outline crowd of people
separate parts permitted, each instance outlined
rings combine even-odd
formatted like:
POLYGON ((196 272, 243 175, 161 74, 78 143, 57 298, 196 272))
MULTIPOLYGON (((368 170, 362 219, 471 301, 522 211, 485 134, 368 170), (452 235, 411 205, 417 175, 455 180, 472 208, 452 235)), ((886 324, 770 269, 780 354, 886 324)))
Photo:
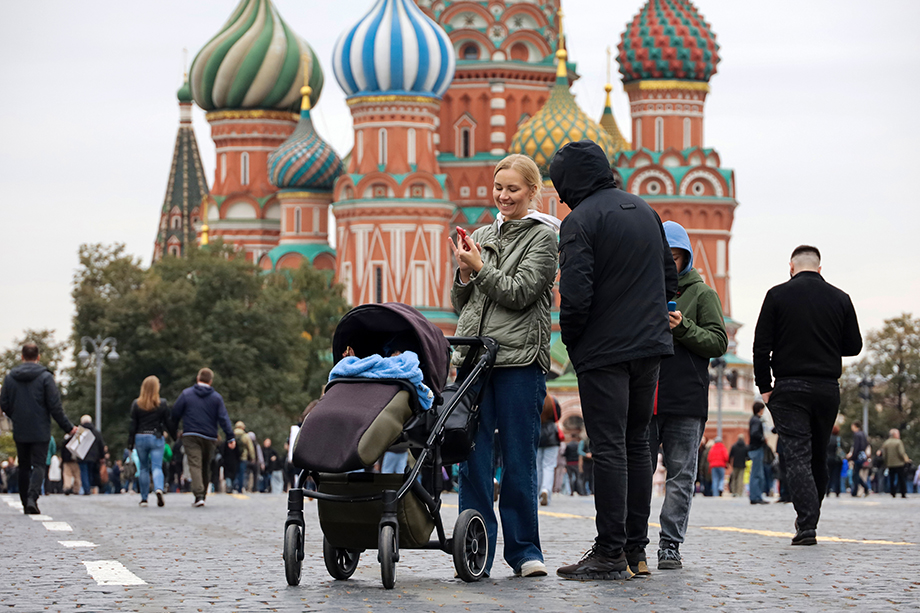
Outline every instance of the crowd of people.
MULTIPOLYGON (((727 448, 722 439, 706 440, 710 360, 724 354, 729 342, 719 297, 695 269, 693 249, 685 229, 673 221, 664 223, 642 198, 621 189, 602 149, 590 140, 566 144, 555 154, 548 171, 561 203, 571 210, 563 222, 539 210, 543 178, 536 162, 524 155, 509 155, 494 168, 492 197, 498 212, 495 222, 448 240, 457 264, 449 297, 458 315, 457 336, 492 336, 499 344, 495 367, 482 390, 478 426, 468 459, 456 469, 460 511, 474 509, 484 517, 489 545, 484 575, 492 573, 500 520, 504 539, 502 557, 515 574, 526 577, 546 576, 537 512, 556 492, 594 496, 597 535, 584 557, 555 571, 570 580, 621 580, 650 574, 647 558, 652 493, 656 486, 663 495, 657 553, 658 570, 678 570, 694 493, 747 495, 752 504, 764 504, 774 489, 796 509, 794 546, 814 545, 823 497, 840 489, 845 465, 853 493, 879 486, 881 473, 887 473, 891 495, 906 491, 911 465, 896 430, 874 455, 859 424, 854 424, 854 447, 844 454, 831 434, 838 417, 841 358, 861 352, 861 336, 850 296, 823 280, 819 249, 803 244, 791 253, 788 281, 767 291, 754 333, 754 379, 763 400, 754 405, 748 435, 727 448), (562 437, 559 406, 546 392, 555 289, 559 299, 559 327, 577 378, 584 429, 562 437), (763 416, 768 407, 779 442, 772 448, 763 416), (498 515, 494 505, 499 480, 498 515)), ((129 489, 136 485, 145 506, 152 486, 159 505, 170 488, 191 490, 198 508, 212 491, 284 491, 288 466, 267 440, 260 445, 242 421, 232 424, 209 369, 203 368, 170 408, 159 395, 159 382, 148 376, 131 411, 130 457, 124 453, 107 474, 108 455, 97 431, 98 455, 69 468, 62 457, 64 479, 98 488, 103 475, 129 489)), ((18 477, 25 513, 35 513, 45 471, 51 417, 71 436, 79 431, 63 414, 51 374, 37 364, 37 347, 30 345, 2 388, 1 408, 12 417, 19 456, 28 458, 18 477), (40 387, 50 401, 33 407, 40 387)), ((407 454, 394 449, 383 457, 379 470, 404 471, 407 454)))

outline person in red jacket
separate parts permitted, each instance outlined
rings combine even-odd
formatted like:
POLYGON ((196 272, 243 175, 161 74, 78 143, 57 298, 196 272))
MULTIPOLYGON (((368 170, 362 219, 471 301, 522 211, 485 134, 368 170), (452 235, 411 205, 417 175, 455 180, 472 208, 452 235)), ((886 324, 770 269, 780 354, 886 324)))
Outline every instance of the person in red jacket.
POLYGON ((725 472, 729 456, 728 452, 723 443, 721 437, 718 437, 709 452, 708 457, 711 472, 712 492, 712 496, 721 496, 724 488, 724 484, 725 472))

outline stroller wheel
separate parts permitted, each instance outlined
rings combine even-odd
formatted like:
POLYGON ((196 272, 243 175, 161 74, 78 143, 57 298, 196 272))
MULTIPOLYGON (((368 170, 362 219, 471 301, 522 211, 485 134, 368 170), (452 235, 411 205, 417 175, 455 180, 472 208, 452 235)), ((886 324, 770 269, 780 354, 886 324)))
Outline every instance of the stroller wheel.
POLYGON ((298 524, 290 524, 285 528, 283 554, 285 569, 285 574, 288 584, 292 586, 296 586, 300 584, 303 555, 304 536, 303 530, 298 524))
POLYGON ((488 539, 484 519, 480 513, 472 509, 467 509, 460 514, 456 522, 452 539, 453 557, 456 571, 459 578, 466 582, 478 581, 483 576, 488 555, 488 539))
POLYGON ((332 577, 337 580, 347 580, 352 576, 358 565, 360 555, 360 551, 354 551, 341 548, 336 548, 331 545, 328 540, 324 536, 323 545, 323 552, 324 560, 327 570, 332 577))
POLYGON ((386 589, 393 589, 395 585, 396 560, 397 552, 396 534, 393 526, 383 526, 380 530, 378 548, 378 557, 381 567, 381 577, 383 585, 386 589))

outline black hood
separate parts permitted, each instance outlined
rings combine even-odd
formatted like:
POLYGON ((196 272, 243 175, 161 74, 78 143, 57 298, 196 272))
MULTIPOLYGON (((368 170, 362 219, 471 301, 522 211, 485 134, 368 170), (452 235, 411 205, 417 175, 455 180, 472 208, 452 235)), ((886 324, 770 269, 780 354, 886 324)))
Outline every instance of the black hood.
POLYGON ((16 380, 25 383, 31 382, 46 372, 50 372, 46 367, 36 362, 29 362, 18 365, 10 371, 10 375, 16 380))
POLYGON ((600 146, 588 139, 564 145, 554 156, 550 168, 550 176, 559 197, 572 210, 590 195, 600 190, 616 187, 614 176, 606 156, 600 146))

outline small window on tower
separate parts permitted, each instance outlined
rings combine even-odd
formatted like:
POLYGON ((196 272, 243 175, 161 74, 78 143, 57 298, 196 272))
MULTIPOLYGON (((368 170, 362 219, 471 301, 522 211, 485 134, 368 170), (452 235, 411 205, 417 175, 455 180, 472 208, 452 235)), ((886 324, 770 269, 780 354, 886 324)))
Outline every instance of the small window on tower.
POLYGON ((471 133, 469 128, 462 128, 460 131, 460 158, 467 158, 471 157, 471 133))
POLYGON ((461 54, 461 59, 466 60, 475 60, 479 59, 480 53, 479 47, 474 43, 468 43, 462 47, 461 54))
POLYGON ((249 162, 249 152, 242 152, 240 160, 240 177, 241 175, 240 184, 243 185, 248 185, 250 181, 249 162))
POLYGON ((375 295, 375 302, 379 304, 384 302, 383 291, 383 270, 381 266, 375 266, 374 271, 375 295))

